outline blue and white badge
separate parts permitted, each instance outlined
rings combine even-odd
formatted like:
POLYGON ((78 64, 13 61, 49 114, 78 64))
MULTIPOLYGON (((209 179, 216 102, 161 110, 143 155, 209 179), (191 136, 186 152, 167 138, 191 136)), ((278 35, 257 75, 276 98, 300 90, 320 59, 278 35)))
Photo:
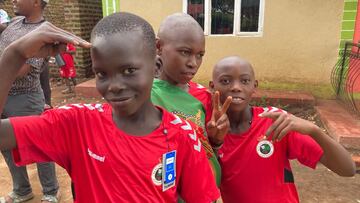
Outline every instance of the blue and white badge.
POLYGON ((173 150, 173 151, 163 154, 163 171, 162 175, 163 187, 163 191, 165 191, 174 186, 175 186, 176 174, 176 150, 173 150))

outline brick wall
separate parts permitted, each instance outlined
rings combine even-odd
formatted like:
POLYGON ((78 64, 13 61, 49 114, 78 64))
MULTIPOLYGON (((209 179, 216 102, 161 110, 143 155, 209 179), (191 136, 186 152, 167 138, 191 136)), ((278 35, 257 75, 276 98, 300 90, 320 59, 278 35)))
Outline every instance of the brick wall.
MULTIPOLYGON (((90 35, 91 31, 94 26, 102 17, 102 2, 99 0, 51 0, 45 9, 44 15, 47 20, 57 26, 61 28, 69 31, 87 40, 90 40, 90 35)), ((90 54, 89 50, 78 48, 75 57, 75 64, 77 71, 79 77, 88 77, 92 75, 90 54)), ((6 0, 2 8, 7 11, 10 16, 14 17, 12 2, 11 0, 6 0)), ((51 75, 58 77, 58 71, 57 67, 51 66, 50 71, 51 75)))
MULTIPOLYGON (((91 32, 96 23, 102 18, 102 2, 98 0, 68 0, 65 7, 65 14, 66 28, 73 33, 89 41, 91 32)), ((92 75, 91 66, 90 51, 87 49, 78 48, 76 55, 76 63, 79 77, 88 77, 92 75)))

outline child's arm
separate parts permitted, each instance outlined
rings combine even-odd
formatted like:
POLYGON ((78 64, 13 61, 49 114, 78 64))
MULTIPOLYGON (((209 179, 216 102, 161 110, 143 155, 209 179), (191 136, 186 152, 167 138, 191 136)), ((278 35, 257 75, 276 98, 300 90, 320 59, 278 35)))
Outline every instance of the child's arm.
MULTIPOLYGON (((27 58, 36 57, 45 57, 50 55, 54 55, 66 49, 66 43, 72 43, 87 48, 91 47, 91 44, 72 34, 58 28, 49 23, 43 23, 40 27, 12 43, 5 49, 3 54, 0 59, 0 116, 2 113, 11 85, 20 71, 27 58)), ((0 120, 0 149, 11 149, 16 147, 16 142, 13 129, 9 121, 7 120, 0 120)))
POLYGON ((213 148, 218 148, 223 144, 225 135, 226 135, 230 127, 230 124, 226 113, 231 103, 232 99, 231 97, 228 97, 222 106, 220 104, 220 94, 217 90, 214 94, 212 99, 213 103, 213 109, 212 116, 210 120, 207 124, 206 128, 208 135, 209 140, 213 148))
POLYGON ((265 135, 268 137, 272 134, 272 141, 279 141, 291 131, 296 131, 302 134, 308 135, 312 137, 320 146, 323 150, 323 155, 320 160, 321 163, 334 172, 341 176, 353 176, 355 173, 355 165, 351 158, 349 154, 341 145, 326 134, 317 126, 310 122, 292 115, 281 112, 266 112, 259 115, 261 117, 266 117, 274 120, 274 123, 270 126, 265 135))

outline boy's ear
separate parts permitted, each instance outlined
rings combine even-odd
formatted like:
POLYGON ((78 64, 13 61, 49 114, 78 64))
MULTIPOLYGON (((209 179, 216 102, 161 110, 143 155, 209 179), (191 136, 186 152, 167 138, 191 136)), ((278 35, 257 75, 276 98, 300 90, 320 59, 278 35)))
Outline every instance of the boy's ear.
POLYGON ((160 57, 162 49, 162 44, 161 46, 162 42, 159 37, 156 37, 156 49, 157 55, 159 55, 160 57))
POLYGON ((213 81, 209 81, 209 89, 211 93, 214 93, 214 85, 213 81))
POLYGON ((258 80, 255 80, 254 84, 254 88, 253 92, 257 92, 256 91, 258 87, 258 80))
POLYGON ((258 80, 255 80, 254 87, 257 88, 258 88, 258 80))

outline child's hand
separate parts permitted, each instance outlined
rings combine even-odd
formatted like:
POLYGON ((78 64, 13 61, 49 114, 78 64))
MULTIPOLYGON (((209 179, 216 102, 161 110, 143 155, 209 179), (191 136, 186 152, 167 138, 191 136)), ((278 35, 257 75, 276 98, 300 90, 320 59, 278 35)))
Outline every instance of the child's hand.
POLYGON ((224 138, 228 131, 230 127, 230 125, 226 112, 230 105, 232 100, 233 99, 229 96, 221 107, 220 102, 220 94, 217 90, 213 96, 213 110, 211 119, 207 124, 207 132, 211 143, 217 146, 221 145, 223 142, 224 138))
POLYGON ((19 54, 24 58, 41 57, 53 56, 57 54, 66 50, 66 44, 70 43, 86 48, 90 48, 91 44, 77 36, 61 29, 56 27, 48 22, 44 22, 41 26, 12 43, 10 46, 12 48, 19 54))
POLYGON ((311 135, 313 134, 314 130, 317 126, 310 122, 306 120, 302 119, 290 114, 282 112, 266 112, 259 115, 260 117, 269 118, 273 120, 274 120, 274 122, 268 129, 265 134, 266 137, 270 137, 271 133, 272 135, 272 140, 275 141, 279 141, 291 131, 296 131, 302 134, 311 135))

